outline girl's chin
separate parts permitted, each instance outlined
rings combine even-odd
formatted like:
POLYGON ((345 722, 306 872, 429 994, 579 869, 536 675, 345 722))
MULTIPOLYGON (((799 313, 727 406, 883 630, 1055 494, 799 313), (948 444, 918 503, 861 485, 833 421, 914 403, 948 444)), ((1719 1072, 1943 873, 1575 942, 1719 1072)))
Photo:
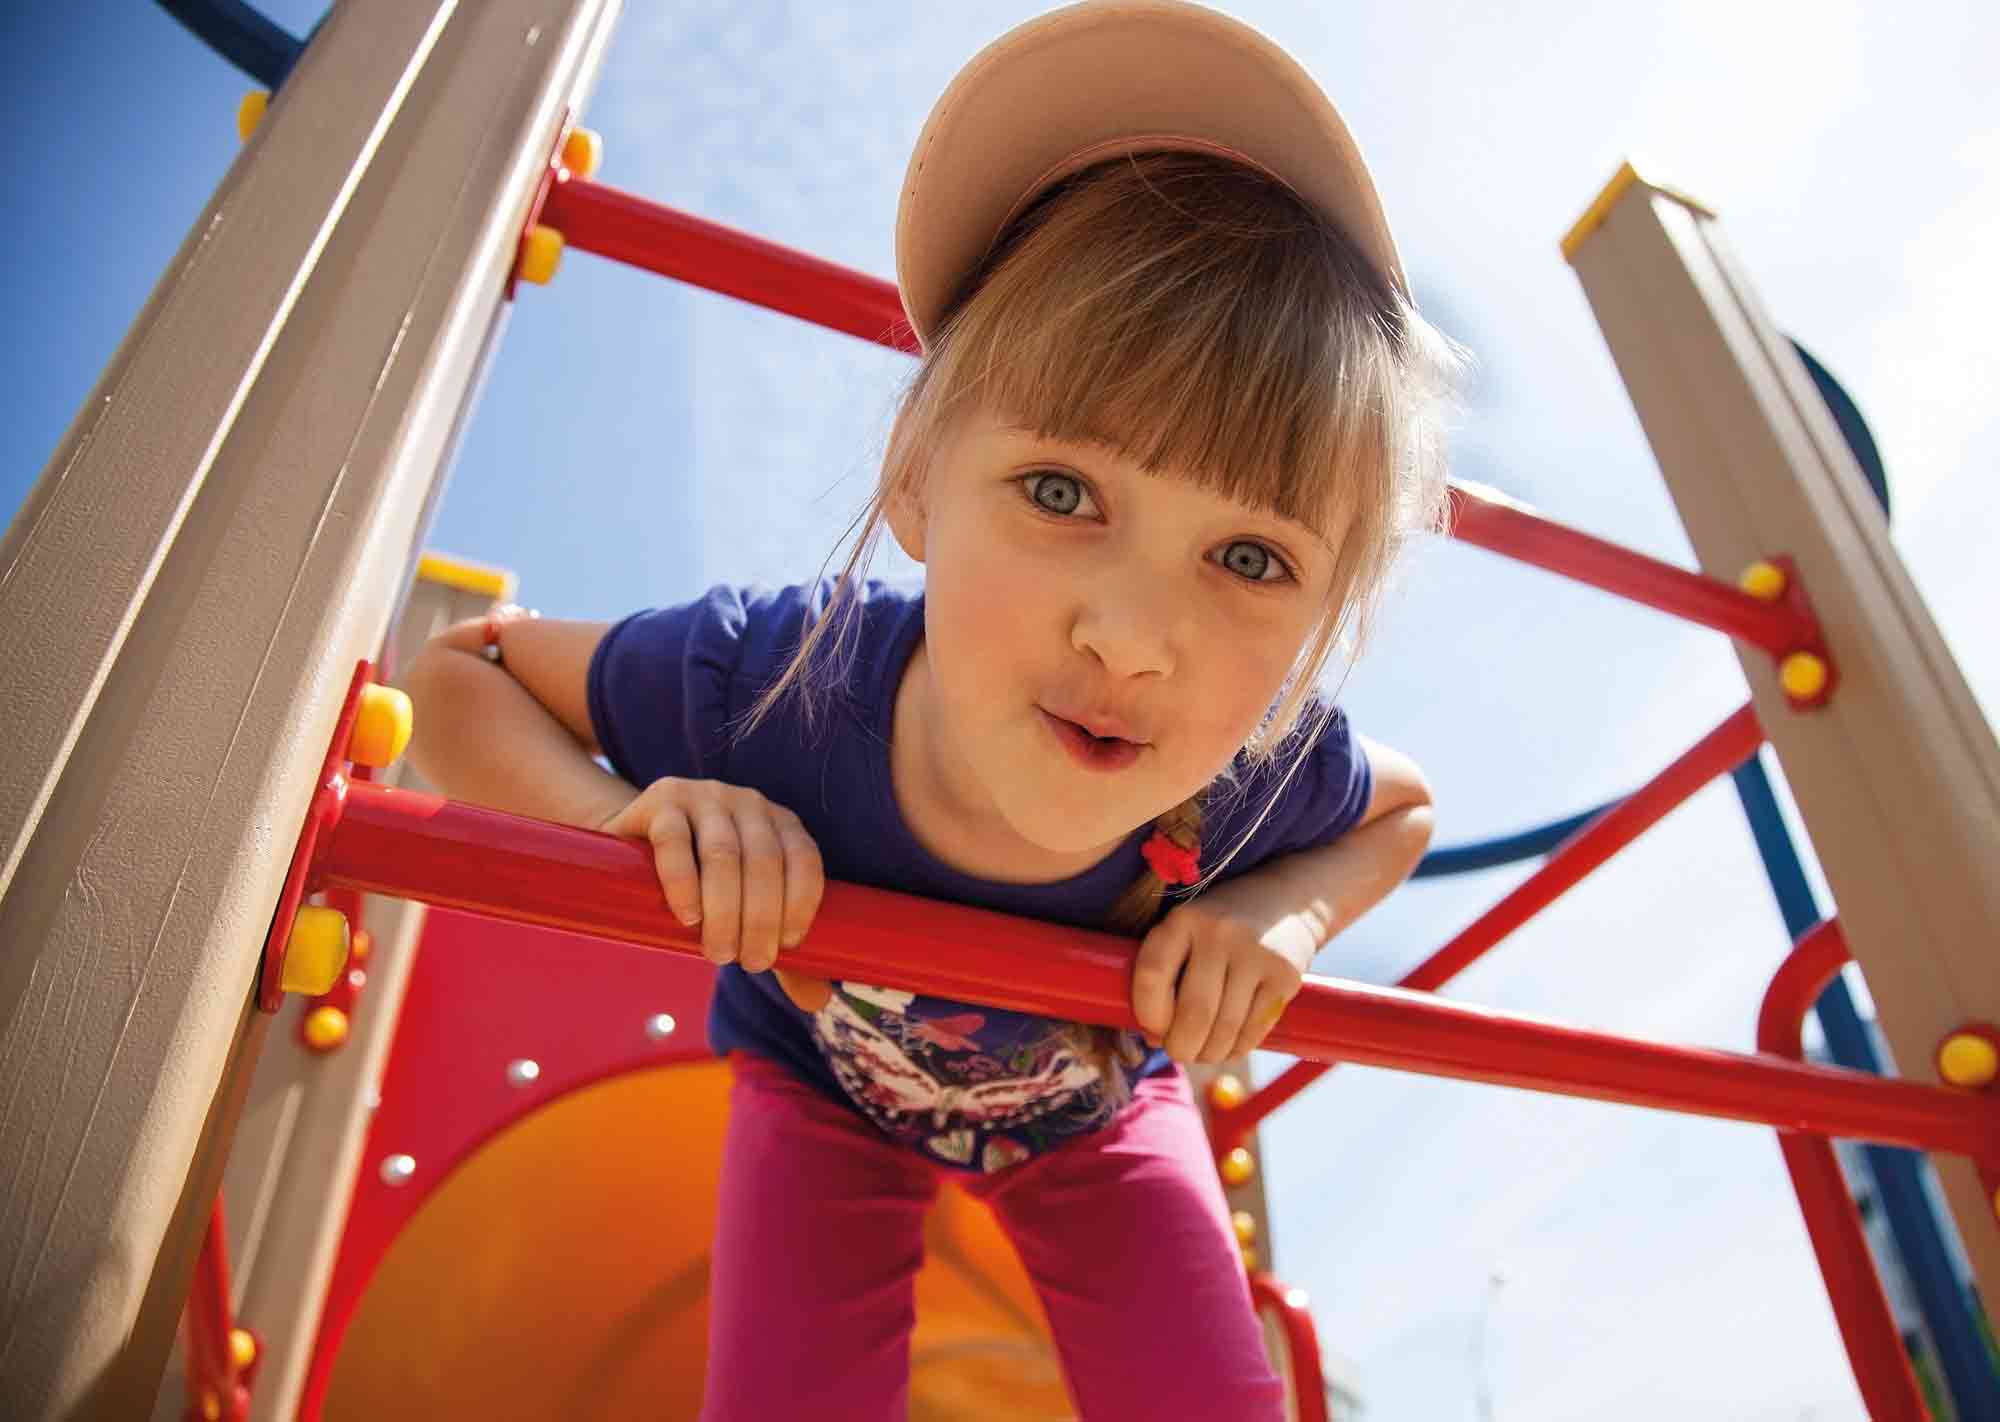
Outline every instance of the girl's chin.
POLYGON ((1139 816, 1136 810, 1129 815, 1108 811, 1101 801, 1089 807, 1038 805, 1008 817, 1010 825, 1025 842, 1047 853, 1069 857, 1100 856, 1111 851, 1150 816, 1139 816))

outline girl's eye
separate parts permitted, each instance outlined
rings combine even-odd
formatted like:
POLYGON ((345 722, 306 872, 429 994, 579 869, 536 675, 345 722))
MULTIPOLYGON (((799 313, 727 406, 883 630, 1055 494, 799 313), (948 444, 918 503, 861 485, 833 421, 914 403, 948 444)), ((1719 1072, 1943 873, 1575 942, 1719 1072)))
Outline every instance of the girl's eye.
POLYGON ((1266 545, 1248 540, 1236 540, 1225 546, 1217 559, 1227 570, 1247 580, 1255 582, 1276 581, 1290 575, 1282 562, 1266 545))
POLYGON ((1075 514, 1091 503, 1087 488, 1077 476, 1059 472, 1045 471, 1026 476, 1023 483, 1028 496, 1037 507, 1048 513, 1065 516, 1075 514))

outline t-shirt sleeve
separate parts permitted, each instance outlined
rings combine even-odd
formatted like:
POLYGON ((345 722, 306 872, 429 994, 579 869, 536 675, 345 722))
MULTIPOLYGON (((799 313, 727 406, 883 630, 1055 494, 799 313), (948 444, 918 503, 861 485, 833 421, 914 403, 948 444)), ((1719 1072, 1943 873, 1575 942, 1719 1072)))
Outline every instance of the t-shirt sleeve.
POLYGON ((1287 780, 1292 755, 1282 751, 1275 763, 1243 778, 1240 790, 1227 796, 1216 852, 1227 852, 1249 833, 1229 872, 1242 872, 1266 860, 1329 843, 1354 828, 1366 811, 1373 794, 1372 769, 1344 710, 1336 706, 1326 709, 1324 726, 1287 780))
POLYGON ((718 779, 728 742, 732 684, 743 657, 748 617, 742 592, 719 586, 689 604, 638 612, 611 627, 593 653, 588 674, 588 703, 596 737, 614 771, 640 789, 665 776, 718 779))

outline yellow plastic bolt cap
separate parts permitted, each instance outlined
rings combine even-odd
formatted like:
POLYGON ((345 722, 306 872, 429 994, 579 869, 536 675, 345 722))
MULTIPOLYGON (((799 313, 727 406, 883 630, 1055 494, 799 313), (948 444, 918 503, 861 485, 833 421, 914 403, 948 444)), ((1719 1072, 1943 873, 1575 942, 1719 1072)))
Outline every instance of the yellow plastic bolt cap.
POLYGON ((303 1026, 304 1036, 311 1047, 320 1052, 331 1051, 343 1044, 348 1035, 349 1025, 347 1014, 338 1007, 323 1005, 308 1015, 303 1026))
POLYGON ((1248 1091, 1241 1079, 1232 1073, 1226 1073, 1215 1078, 1210 1087, 1209 1094, 1211 1103, 1215 1109, 1225 1111, 1232 1110, 1242 1105, 1248 1096, 1248 1091))
POLYGON ((1253 1247, 1246 1246, 1241 1249, 1241 1256, 1246 1273, 1255 1273, 1259 1267, 1260 1258, 1257 1250, 1253 1247))
POLYGON ((238 1370, 248 1368, 257 1356, 257 1346, 254 1336, 247 1330, 240 1328, 233 1328, 229 1335, 229 1346, 232 1362, 238 1370))
POLYGON ((1981 1088, 1990 1084, 2000 1072, 2000 1052, 1985 1036, 1962 1032, 1949 1035, 1938 1051, 1938 1065, 1941 1076, 1952 1085, 1969 1088, 1981 1088))
POLYGON ((1254 1216, 1248 1211, 1239 1210, 1232 1213, 1232 1226, 1240 1246, 1250 1246, 1257 1236, 1257 1223, 1254 1216))
POLYGON ((236 116, 237 128, 240 140, 247 142, 261 121, 267 111, 270 95, 267 90, 247 92, 240 102, 236 116))
POLYGON ((561 164, 575 176, 587 180, 593 178, 601 165, 603 154, 603 141, 601 135, 592 129, 578 126, 572 129, 565 139, 561 153, 561 164))
POLYGON ((1784 657, 1779 670, 1781 684, 1788 695, 1797 700, 1809 700, 1817 696, 1825 689, 1828 678, 1827 665, 1821 658, 1811 652, 1797 652, 1784 657))
POLYGON ((1740 576, 1739 585, 1743 591, 1762 601, 1773 602, 1782 596, 1787 586, 1787 581, 1783 570, 1775 564, 1760 560, 1749 565, 1740 576))
POLYGON ((344 915, 335 909, 305 904, 298 909, 288 941, 282 975, 283 991, 313 996, 327 993, 338 980, 346 964, 350 948, 349 925, 344 915))
POLYGON ((413 707, 408 695, 396 688, 372 683, 362 689, 348 754, 355 762, 379 769, 391 766, 406 748, 413 728, 413 707))
POLYGON ((1219 1170, 1222 1179, 1228 1185, 1234 1187, 1248 1183, 1256 1173, 1256 1161, 1247 1148, 1239 1146, 1232 1149, 1221 1162, 1219 1170))
POLYGON ((529 231, 523 244, 518 267, 518 276, 523 280, 539 285, 546 285, 555 275, 563 251, 564 239, 560 231, 543 224, 536 224, 529 231))

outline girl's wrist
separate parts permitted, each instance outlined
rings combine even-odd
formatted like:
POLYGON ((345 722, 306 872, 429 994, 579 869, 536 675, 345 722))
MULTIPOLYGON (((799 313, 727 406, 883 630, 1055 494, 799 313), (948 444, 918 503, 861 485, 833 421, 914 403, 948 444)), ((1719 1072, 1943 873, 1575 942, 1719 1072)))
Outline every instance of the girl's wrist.
POLYGON ((505 662, 502 641, 502 631, 509 622, 540 618, 539 611, 508 603, 495 606, 487 615, 482 623, 479 653, 486 661, 504 668, 505 662))

